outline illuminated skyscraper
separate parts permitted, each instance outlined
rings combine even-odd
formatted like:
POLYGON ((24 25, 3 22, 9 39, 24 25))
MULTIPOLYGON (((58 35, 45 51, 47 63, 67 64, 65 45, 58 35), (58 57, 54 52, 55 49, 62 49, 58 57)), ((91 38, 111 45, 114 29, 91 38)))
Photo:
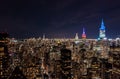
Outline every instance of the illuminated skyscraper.
POLYGON ((74 41, 77 45, 79 43, 79 39, 78 34, 77 32, 75 36, 75 41, 74 41))
POLYGON ((102 39, 106 37, 105 30, 104 22, 102 18, 101 26, 99 30, 100 30, 99 34, 99 38, 102 39))
POLYGON ((45 40, 46 36, 45 38, 45 34, 43 34, 43 40, 45 40))
POLYGON ((75 38, 75 40, 78 40, 79 39, 78 34, 79 33, 76 33, 75 38))
POLYGON ((83 27, 82 39, 86 39, 86 35, 85 30, 83 27))

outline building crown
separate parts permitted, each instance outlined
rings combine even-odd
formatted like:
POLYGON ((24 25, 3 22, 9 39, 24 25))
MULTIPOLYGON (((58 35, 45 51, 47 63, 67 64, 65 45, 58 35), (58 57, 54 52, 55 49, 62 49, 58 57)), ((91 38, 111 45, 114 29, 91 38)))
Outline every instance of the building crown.
POLYGON ((100 30, 105 30, 104 22, 102 18, 102 20, 100 30))

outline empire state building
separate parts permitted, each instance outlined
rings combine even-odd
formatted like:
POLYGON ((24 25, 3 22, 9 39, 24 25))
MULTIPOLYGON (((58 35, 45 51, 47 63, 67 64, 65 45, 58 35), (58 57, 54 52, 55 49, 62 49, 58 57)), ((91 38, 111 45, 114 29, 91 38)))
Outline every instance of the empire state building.
POLYGON ((99 30, 99 38, 102 39, 106 38, 105 29, 105 27, 103 19, 102 18, 101 26, 99 30))

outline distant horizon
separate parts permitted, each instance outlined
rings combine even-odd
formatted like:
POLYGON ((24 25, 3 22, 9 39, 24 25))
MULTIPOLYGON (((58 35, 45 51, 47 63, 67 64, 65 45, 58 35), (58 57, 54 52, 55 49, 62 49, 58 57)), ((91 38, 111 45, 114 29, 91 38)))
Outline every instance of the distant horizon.
MULTIPOLYGON (((32 34, 29 34, 29 35, 25 34, 25 36, 21 34, 22 35, 16 36, 14 34, 11 34, 9 32, 6 31, 2 31, 0 33, 4 32, 9 34, 9 37, 11 37, 11 38, 17 38, 17 39, 26 39, 26 38, 32 38, 35 37, 35 38, 38 38, 41 37, 42 39, 43 35, 45 35, 46 36, 46 38, 75 38, 75 34, 78 33, 78 36, 79 38, 82 38, 82 29, 81 29, 81 33, 80 32, 71 33, 69 34, 69 33, 66 33, 65 34, 61 32, 60 33, 57 32, 57 33, 42 33, 42 34, 39 34, 37 33, 37 36, 35 32, 33 35, 32 34)), ((87 39, 96 39, 99 38, 99 28, 98 28, 98 31, 96 35, 93 36, 93 35, 91 35, 89 34, 90 36, 88 36, 87 32, 85 27, 86 35, 87 36, 87 39)), ((107 33, 106 33, 106 38, 108 38, 109 39, 110 38, 110 39, 113 38, 114 39, 120 37, 120 35, 116 35, 114 37, 109 37, 109 35, 107 35, 107 33), (108 37, 107 37, 108 36, 108 37)), ((17 34, 18 32, 16 32, 17 34)), ((107 31, 108 31, 108 30, 107 31)))
MULTIPOLYGON (((57 37, 53 36, 50 36, 50 37, 46 35, 46 37, 44 38, 49 39, 75 39, 75 34, 70 37, 66 36, 67 37, 63 37, 55 36, 57 37)), ((30 36, 26 37, 22 37, 20 38, 19 36, 17 37, 8 36, 11 38, 19 39, 23 39, 36 38, 43 38, 43 36, 34 36, 28 37, 30 36)), ((85 39, 98 39, 99 37, 94 38, 88 37, 85 39)), ((105 37, 108 39, 113 39, 120 38, 120 37, 109 38, 105 37)), ((78 35, 79 39, 83 39, 81 38, 83 37, 79 36, 78 35)))
POLYGON ((102 18, 104 21, 104 23, 106 27, 106 36, 109 38, 114 38, 120 36, 120 30, 119 32, 120 26, 120 4, 119 0, 115 1, 111 0, 28 0, 30 1, 24 0, 9 0, 11 1, 2 0, 0 3, 0 31, 7 31, 10 35, 11 37, 20 38, 37 37, 41 36, 45 33, 48 37, 56 37, 57 33, 59 37, 60 37, 64 37, 66 34, 66 37, 74 37, 75 35, 73 34, 78 33, 79 33, 79 36, 81 36, 83 26, 85 28, 86 32, 87 38, 98 38, 99 33, 99 29, 101 22, 102 18), (63 34, 65 35, 61 35, 59 36, 59 34, 63 34))

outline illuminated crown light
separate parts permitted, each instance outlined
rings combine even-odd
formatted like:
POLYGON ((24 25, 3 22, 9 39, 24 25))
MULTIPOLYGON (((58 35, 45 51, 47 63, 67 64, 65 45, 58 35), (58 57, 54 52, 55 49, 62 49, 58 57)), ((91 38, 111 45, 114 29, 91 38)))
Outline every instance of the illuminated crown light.
POLYGON ((82 38, 86 38, 86 35, 84 34, 82 34, 82 38))
POLYGON ((85 29, 83 28, 82 38, 86 38, 85 29))

